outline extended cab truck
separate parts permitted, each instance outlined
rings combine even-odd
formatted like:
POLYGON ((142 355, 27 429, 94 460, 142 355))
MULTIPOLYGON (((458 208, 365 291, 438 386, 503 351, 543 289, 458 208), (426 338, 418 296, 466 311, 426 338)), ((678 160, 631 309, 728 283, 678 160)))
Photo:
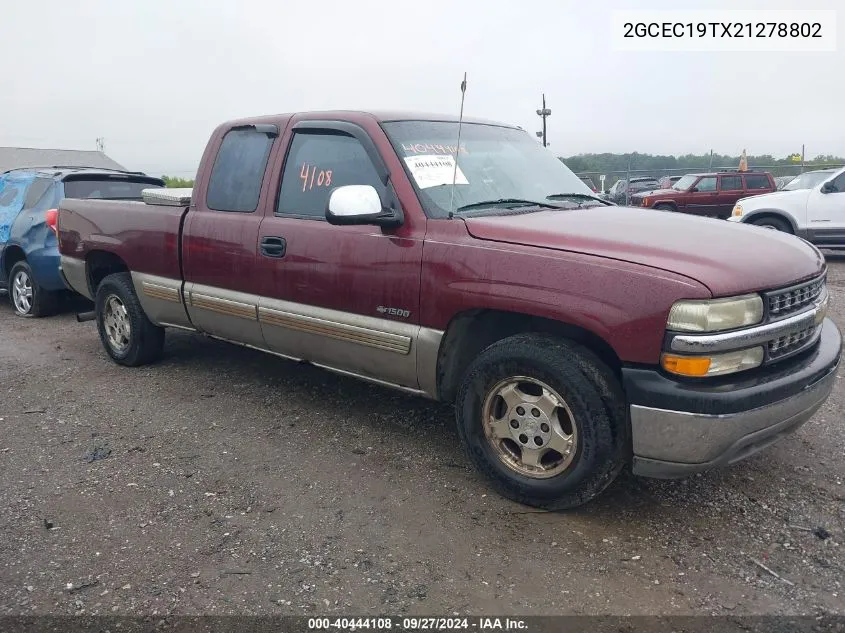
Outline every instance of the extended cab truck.
POLYGON ((522 130, 495 123, 464 121, 458 148, 456 120, 422 115, 327 112, 248 119, 220 125, 207 145, 192 192, 147 192, 147 203, 66 200, 59 208, 58 226, 62 273, 73 288, 95 300, 97 329, 107 353, 120 365, 141 365, 159 358, 167 326, 193 331, 456 404, 458 434, 473 461, 504 495, 545 508, 573 508, 600 493, 627 462, 642 476, 677 477, 743 458, 801 425, 826 401, 836 377, 842 338, 827 313, 826 262, 814 247, 791 236, 680 215, 614 207, 595 198, 577 177, 522 130))

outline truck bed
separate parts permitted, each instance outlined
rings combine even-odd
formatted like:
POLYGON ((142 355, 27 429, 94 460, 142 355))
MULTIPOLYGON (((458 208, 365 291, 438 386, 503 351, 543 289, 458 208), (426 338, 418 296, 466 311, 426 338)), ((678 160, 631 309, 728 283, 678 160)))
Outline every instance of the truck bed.
POLYGON ((59 220, 60 250, 63 256, 83 260, 99 251, 106 251, 119 257, 131 271, 177 279, 181 276, 180 228, 188 206, 155 205, 132 201, 79 200, 65 199, 60 203, 59 220))

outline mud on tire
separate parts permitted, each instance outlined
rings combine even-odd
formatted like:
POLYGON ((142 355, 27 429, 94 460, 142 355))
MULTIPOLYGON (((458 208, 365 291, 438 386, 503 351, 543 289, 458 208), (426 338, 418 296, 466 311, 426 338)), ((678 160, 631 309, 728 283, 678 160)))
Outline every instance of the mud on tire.
MULTIPOLYGON (((457 428, 463 447, 477 467, 501 494, 520 503, 552 510, 575 508, 593 499, 613 481, 630 457, 630 444, 624 395, 613 372, 590 350, 569 340, 541 334, 520 334, 500 341, 484 350, 471 364, 460 387, 456 402, 457 428), (537 474, 539 470, 526 474, 525 470, 535 466, 519 467, 519 459, 511 455, 537 448, 530 443, 535 440, 541 448, 551 422, 542 411, 533 411, 541 417, 532 418, 531 405, 518 407, 520 394, 537 389, 536 385, 547 385, 565 404, 566 416, 559 407, 554 414, 555 420, 567 418, 572 451, 554 467, 537 474), (492 431, 485 432, 484 409, 489 406, 491 391, 510 380, 519 384, 519 377, 530 378, 525 387, 517 386, 515 401, 511 392, 507 394, 511 402, 503 419, 517 433, 527 423, 528 435, 519 434, 504 440, 488 437, 492 431)), ((511 431, 507 426, 498 426, 496 432, 501 434, 511 431)), ((566 454, 545 448, 553 458, 566 454)))

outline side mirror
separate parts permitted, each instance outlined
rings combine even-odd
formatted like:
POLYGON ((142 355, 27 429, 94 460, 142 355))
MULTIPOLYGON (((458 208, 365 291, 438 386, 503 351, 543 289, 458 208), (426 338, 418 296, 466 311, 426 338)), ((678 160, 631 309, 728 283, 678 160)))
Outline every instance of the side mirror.
POLYGON ((689 191, 690 193, 694 193, 699 191, 700 190, 696 187, 692 187, 689 191))
POLYGON ((827 194, 828 193, 832 193, 837 191, 836 187, 832 181, 828 181, 823 185, 821 189, 821 193, 827 194))
POLYGON ((335 225, 375 225, 387 227, 393 227, 401 225, 404 219, 402 211, 383 207, 380 197, 376 189, 370 185, 348 185, 335 188, 331 193, 327 204, 326 218, 329 223, 335 225))

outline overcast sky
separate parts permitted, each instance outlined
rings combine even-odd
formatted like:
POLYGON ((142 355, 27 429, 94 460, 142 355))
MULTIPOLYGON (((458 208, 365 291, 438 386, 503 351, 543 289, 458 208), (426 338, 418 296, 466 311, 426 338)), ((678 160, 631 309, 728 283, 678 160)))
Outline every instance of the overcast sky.
MULTIPOLYGON (((557 155, 591 152, 704 153, 792 153, 806 143, 808 155, 845 153, 845 4, 838 14, 838 51, 834 53, 613 53, 609 36, 613 9, 752 8, 794 8, 795 2, 743 0, 724 2, 576 0, 539 1, 525 0, 226 0, 42 0, 38 2, 3 2, 0 54, 5 70, 0 99, 0 145, 94 149, 96 137, 104 137, 106 152, 125 166, 154 173, 192 177, 209 133, 220 121, 241 116, 316 109, 406 109, 458 113, 462 72, 468 71, 467 114, 518 124, 533 133, 539 128, 538 108, 542 91, 553 113, 549 120, 549 142, 557 155)), ((838 0, 814 0, 801 8, 835 9, 838 0)))

